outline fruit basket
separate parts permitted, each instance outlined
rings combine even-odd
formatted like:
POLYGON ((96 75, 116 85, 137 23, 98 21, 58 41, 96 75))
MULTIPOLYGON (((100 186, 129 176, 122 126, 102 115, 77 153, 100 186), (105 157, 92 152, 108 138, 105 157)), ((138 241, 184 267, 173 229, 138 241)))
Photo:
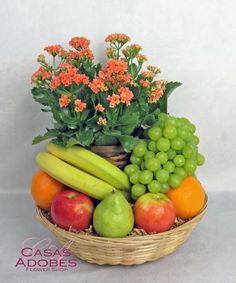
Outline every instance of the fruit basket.
POLYGON ((196 226, 205 214, 207 207, 207 195, 205 204, 202 210, 198 215, 181 225, 172 229, 169 231, 157 234, 142 235, 138 236, 138 235, 121 238, 111 238, 94 236, 84 233, 76 233, 62 229, 53 224, 38 206, 35 207, 37 217, 42 224, 55 235, 59 242, 63 245, 71 241, 70 251, 76 256, 85 261, 101 265, 105 264, 114 265, 130 265, 141 264, 149 261, 153 261, 172 253, 186 241, 196 226))
POLYGON ((60 45, 47 46, 44 50, 51 56, 49 60, 43 55, 38 56, 39 69, 32 75, 32 93, 34 100, 42 105, 42 111, 52 113, 54 128, 48 129, 45 134, 34 137, 33 144, 50 139, 45 152, 38 153, 35 159, 40 169, 34 175, 32 179, 31 191, 36 207, 36 214, 41 223, 54 234, 62 245, 83 260, 96 264, 125 265, 133 265, 156 260, 173 252, 186 240, 205 213, 207 206, 207 194, 196 176, 196 167, 204 164, 205 158, 199 151, 198 145, 200 141, 196 133, 196 126, 186 118, 171 116, 167 110, 168 96, 182 83, 156 79, 161 69, 150 65, 143 69, 147 57, 140 53, 141 47, 137 44, 126 45, 131 39, 125 34, 116 33, 107 36, 105 40, 110 46, 106 49, 107 61, 105 65, 95 63, 89 40, 84 37, 73 37, 68 44, 74 49, 68 51, 60 45))

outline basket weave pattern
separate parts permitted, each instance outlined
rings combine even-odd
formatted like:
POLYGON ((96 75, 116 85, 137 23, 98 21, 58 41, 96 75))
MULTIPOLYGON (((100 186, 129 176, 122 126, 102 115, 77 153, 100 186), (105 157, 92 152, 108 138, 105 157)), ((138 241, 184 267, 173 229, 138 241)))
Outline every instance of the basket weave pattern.
POLYGON ((60 243, 64 245, 70 241, 72 241, 72 245, 70 247, 70 251, 75 255, 81 259, 91 263, 95 263, 101 265, 105 264, 114 265, 128 265, 141 264, 148 261, 154 261, 173 252, 184 243, 203 216, 206 210, 207 202, 206 202, 205 206, 200 214, 182 225, 169 231, 163 233, 140 236, 133 236, 122 238, 108 238, 89 235, 76 233, 62 229, 52 223, 43 215, 42 210, 38 207, 36 207, 36 214, 40 222, 55 235, 60 243))

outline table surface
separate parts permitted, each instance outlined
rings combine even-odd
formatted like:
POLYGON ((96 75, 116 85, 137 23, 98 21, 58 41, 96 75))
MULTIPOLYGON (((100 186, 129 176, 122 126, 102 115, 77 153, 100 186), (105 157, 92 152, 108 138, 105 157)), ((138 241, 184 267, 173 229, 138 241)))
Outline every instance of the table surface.
POLYGON ((189 283, 212 283, 236 283, 236 205, 236 193, 229 192, 215 193, 209 193, 209 204, 207 212, 205 216, 185 244, 174 253, 157 261, 129 267, 123 266, 100 266, 87 263, 78 259, 76 268, 72 268, 63 272, 34 272, 26 271, 22 266, 14 267, 20 255, 22 243, 26 238, 37 237, 40 239, 49 238, 60 248, 53 235, 36 219, 30 194, 24 193, 14 194, 0 193, 1 237, 0 276, 2 282, 18 283, 57 282, 55 283, 76 282, 101 282, 103 283, 110 282, 118 283, 133 282, 189 283))

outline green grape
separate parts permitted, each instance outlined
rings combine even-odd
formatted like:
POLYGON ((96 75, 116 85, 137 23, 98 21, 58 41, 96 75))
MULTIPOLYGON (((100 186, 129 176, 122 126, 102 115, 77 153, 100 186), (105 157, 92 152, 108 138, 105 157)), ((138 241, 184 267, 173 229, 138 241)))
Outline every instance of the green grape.
POLYGON ((176 125, 179 129, 180 128, 184 125, 184 122, 180 119, 182 118, 176 118, 176 125))
POLYGON ((194 174, 195 170, 196 170, 197 164, 195 160, 191 159, 187 159, 185 162, 184 166, 184 170, 189 174, 194 174))
POLYGON ((186 130, 186 131, 191 133, 190 129, 190 125, 191 124, 187 123, 183 125, 182 128, 182 129, 186 130))
POLYGON ((148 188, 149 192, 153 193, 157 193, 161 190, 162 186, 160 182, 156 180, 152 180, 148 185, 148 188))
POLYGON ((158 116, 158 120, 160 123, 164 123, 168 118, 168 115, 164 113, 159 113, 158 116))
POLYGON ((184 140, 186 140, 188 135, 188 131, 182 128, 179 128, 177 132, 177 136, 184 140))
POLYGON ((175 138, 177 134, 177 128, 176 130, 175 126, 168 126, 163 129, 163 134, 166 138, 171 139, 175 138))
POLYGON ((138 144, 143 144, 146 148, 147 146, 147 141, 144 139, 139 139, 138 144))
POLYGON ((185 157, 184 156, 179 154, 180 155, 176 155, 173 161, 174 161, 174 164, 179 167, 183 166, 185 162, 185 157))
POLYGON ((145 161, 145 168, 148 170, 152 171, 156 171, 160 169, 161 168, 161 164, 159 160, 156 158, 152 158, 145 161))
POLYGON ((124 171, 128 176, 132 174, 134 172, 138 170, 139 170, 139 166, 135 164, 130 164, 126 166, 125 165, 124 171))
POLYGON ((170 176, 168 180, 168 184, 171 186, 169 187, 176 188, 181 184, 182 180, 182 179, 179 175, 174 174, 170 175, 170 176))
POLYGON ((174 171, 174 175, 175 174, 179 176, 183 179, 186 177, 187 177, 187 173, 185 171, 182 167, 176 167, 174 171))
POLYGON ((156 158, 160 161, 161 164, 165 164, 168 160, 168 156, 167 153, 163 152, 159 152, 156 154, 156 158))
POLYGON ((140 166, 141 170, 144 170, 145 168, 145 162, 143 161, 140 166))
POLYGON ((161 137, 157 142, 157 149, 160 151, 168 151, 170 147, 170 141, 166 138, 161 137))
POLYGON ((167 193, 169 191, 170 187, 168 183, 164 183, 163 182, 162 187, 160 191, 160 193, 167 193))
POLYGON ((184 124, 189 124, 190 122, 187 118, 183 117, 180 119, 182 120, 184 124))
POLYGON ((195 133, 196 130, 196 126, 195 125, 191 123, 190 126, 190 131, 193 133, 195 133))
POLYGON ((153 123, 152 127, 160 127, 160 122, 159 121, 155 121, 157 122, 153 123))
POLYGON ((153 173, 151 171, 147 170, 142 170, 144 171, 141 171, 139 178, 139 182, 144 185, 148 184, 152 181, 153 177, 153 173))
POLYGON ((205 158, 202 154, 198 153, 197 156, 197 165, 201 166, 202 165, 205 163, 205 158))
POLYGON ((132 198, 135 197, 133 198, 137 198, 144 194, 146 190, 145 186, 141 184, 136 184, 132 186, 131 189, 131 194, 132 198))
POLYGON ((176 155, 176 151, 170 148, 167 152, 168 158, 169 160, 173 160, 176 155))
POLYGON ((161 183, 166 183, 168 180, 169 176, 169 172, 165 171, 167 170, 162 169, 160 171, 159 169, 156 173, 156 179, 161 183))
POLYGON ((156 142, 153 141, 149 141, 148 145, 148 149, 153 152, 155 153, 159 150, 157 150, 156 142))
POLYGON ((175 168, 175 164, 173 162, 169 161, 165 163, 163 167, 163 170, 164 168, 167 172, 172 173, 173 172, 175 168))
POLYGON ((161 137, 162 137, 162 129, 158 127, 153 127, 149 129, 148 134, 151 140, 156 141, 161 137))
POLYGON ((193 136, 193 140, 194 144, 198 145, 200 141, 198 137, 197 136, 193 136))
POLYGON ((172 117, 170 117, 165 121, 165 125, 166 127, 169 126, 177 126, 177 122, 176 118, 172 117))
POLYGON ((144 159, 145 161, 154 157, 155 157, 155 153, 151 151, 147 151, 144 156, 144 159))
POLYGON ((193 139, 193 135, 188 129, 187 134, 187 135, 185 139, 187 141, 192 141, 193 139))
POLYGON ((130 160, 132 164, 141 165, 142 161, 142 158, 140 157, 138 157, 132 154, 130 158, 130 160))
POLYGON ((184 140, 178 137, 174 138, 171 142, 171 148, 175 150, 180 150, 185 146, 185 142, 183 141, 184 140))
POLYGON ((143 157, 144 155, 147 151, 147 149, 145 145, 141 143, 140 143, 136 145, 133 150, 133 154, 137 157, 143 157))
POLYGON ((141 173, 141 171, 136 171, 132 173, 129 177, 130 182, 133 184, 138 184, 139 182, 139 177, 141 173))
POLYGON ((182 152, 184 157, 187 158, 191 158, 191 156, 192 156, 194 152, 192 148, 190 147, 192 146, 187 145, 183 148, 182 152))

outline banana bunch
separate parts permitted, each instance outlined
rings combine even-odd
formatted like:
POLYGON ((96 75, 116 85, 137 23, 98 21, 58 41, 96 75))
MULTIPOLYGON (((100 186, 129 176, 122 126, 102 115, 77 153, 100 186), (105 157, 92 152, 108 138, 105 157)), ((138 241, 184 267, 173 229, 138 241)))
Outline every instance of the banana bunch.
POLYGON ((127 175, 115 166, 100 156, 90 151, 78 146, 74 146, 70 148, 66 148, 50 143, 48 145, 48 153, 44 152, 39 153, 36 157, 36 162, 42 170, 55 179, 64 184, 72 188, 96 199, 101 200, 105 198, 108 194, 117 189, 122 190, 129 190, 130 184, 127 175))

